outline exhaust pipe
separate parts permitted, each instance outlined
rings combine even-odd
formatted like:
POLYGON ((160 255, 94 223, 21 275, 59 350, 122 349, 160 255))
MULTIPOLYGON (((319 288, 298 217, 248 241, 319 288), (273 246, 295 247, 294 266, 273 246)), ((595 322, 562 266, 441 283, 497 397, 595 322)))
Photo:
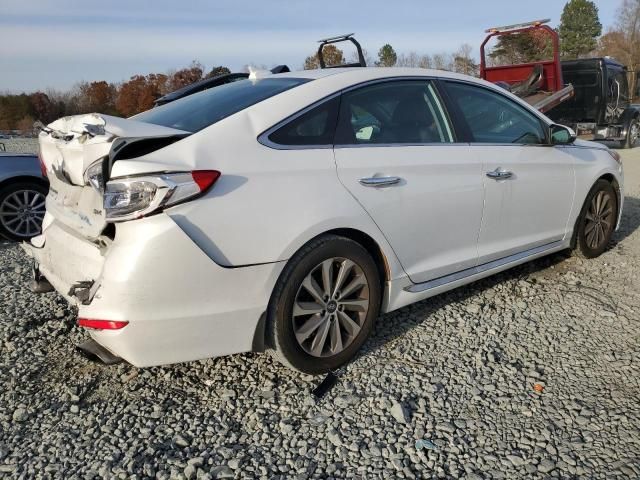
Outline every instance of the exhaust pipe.
POLYGON ((89 360, 101 362, 106 365, 114 365, 122 362, 123 359, 114 355, 109 351, 94 340, 90 338, 81 344, 77 346, 78 350, 89 360))

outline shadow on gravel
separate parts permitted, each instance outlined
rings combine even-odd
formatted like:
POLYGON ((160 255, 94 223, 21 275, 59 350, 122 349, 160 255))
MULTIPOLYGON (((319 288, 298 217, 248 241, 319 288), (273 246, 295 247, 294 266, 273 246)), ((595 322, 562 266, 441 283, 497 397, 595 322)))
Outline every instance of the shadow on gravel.
POLYGON ((619 243, 632 234, 640 227, 640 199, 635 197, 625 196, 621 224, 619 230, 615 233, 613 238, 615 243, 619 243))
POLYGON ((0 252, 15 245, 15 242, 10 242, 12 241, 7 240, 0 236, 0 252))
MULTIPOLYGON (((511 280, 517 280, 555 265, 560 264, 570 256, 569 251, 564 251, 544 257, 470 284, 405 307, 401 309, 382 316, 378 321, 375 333, 363 348, 361 355, 366 356, 382 348, 388 347, 395 340, 416 327, 429 322, 431 314, 448 305, 463 301, 501 283, 511 280), (393 322, 392 328, 385 328, 385 319, 390 315, 398 315, 402 317, 402 322, 393 322)), ((614 235, 610 249, 618 245, 640 228, 640 198, 626 196, 620 229, 614 235)))
POLYGON ((538 259, 492 276, 407 306, 393 312, 381 316, 377 321, 375 332, 363 348, 359 356, 365 356, 373 353, 377 350, 387 347, 397 339, 414 328, 429 322, 431 314, 448 305, 463 301, 495 286, 506 281, 523 279, 532 274, 560 264, 571 256, 568 251, 562 251, 551 255, 538 259), (385 327, 385 319, 390 316, 400 316, 403 320, 399 322, 392 322, 392 328, 385 327))

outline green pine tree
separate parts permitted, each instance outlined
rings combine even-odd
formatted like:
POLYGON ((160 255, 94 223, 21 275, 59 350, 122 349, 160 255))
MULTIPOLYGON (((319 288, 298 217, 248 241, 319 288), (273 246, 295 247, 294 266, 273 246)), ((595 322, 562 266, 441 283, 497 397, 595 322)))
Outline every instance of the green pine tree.
POLYGON ((594 2, 589 0, 570 0, 565 6, 561 18, 561 22, 558 30, 560 37, 560 47, 562 57, 566 59, 574 59, 586 56, 597 48, 597 38, 601 35, 602 29, 602 25, 599 20, 598 13, 598 9, 594 2))
POLYGON ((390 44, 386 44, 379 49, 378 55, 379 61, 376 62, 376 65, 380 67, 391 67, 395 65, 397 61, 397 54, 393 48, 390 44))

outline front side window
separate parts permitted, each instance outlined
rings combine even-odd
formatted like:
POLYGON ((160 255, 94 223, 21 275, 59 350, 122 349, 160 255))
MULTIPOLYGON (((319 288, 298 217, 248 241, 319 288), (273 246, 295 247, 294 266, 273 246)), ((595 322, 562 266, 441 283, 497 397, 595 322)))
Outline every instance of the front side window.
POLYGON ((248 107, 309 81, 308 79, 285 77, 287 78, 265 78, 256 80, 248 79, 239 80, 202 91, 130 117, 134 120, 174 128, 190 132, 196 132, 248 107))
POLYGON ((403 80, 380 83, 363 87, 343 94, 341 102, 335 145, 413 144, 444 143, 453 142, 453 134, 441 104, 431 82, 424 80, 403 80))
POLYGON ((460 112, 468 127, 475 143, 526 144, 546 144, 546 134, 540 119, 513 101, 498 93, 485 88, 458 82, 446 82, 449 95, 460 112))

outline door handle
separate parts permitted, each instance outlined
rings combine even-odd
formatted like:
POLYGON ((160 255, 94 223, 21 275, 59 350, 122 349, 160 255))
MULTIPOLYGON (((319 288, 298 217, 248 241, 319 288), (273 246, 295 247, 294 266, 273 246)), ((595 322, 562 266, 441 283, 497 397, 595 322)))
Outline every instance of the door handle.
POLYGON ((513 173, 509 171, 504 171, 499 167, 492 171, 486 172, 486 176, 493 179, 498 180, 511 178, 513 175, 513 173))
POLYGON ((395 185, 400 183, 401 179, 400 177, 392 176, 386 176, 384 177, 373 177, 363 178, 359 179, 359 183, 364 186, 371 187, 381 187, 395 185))

